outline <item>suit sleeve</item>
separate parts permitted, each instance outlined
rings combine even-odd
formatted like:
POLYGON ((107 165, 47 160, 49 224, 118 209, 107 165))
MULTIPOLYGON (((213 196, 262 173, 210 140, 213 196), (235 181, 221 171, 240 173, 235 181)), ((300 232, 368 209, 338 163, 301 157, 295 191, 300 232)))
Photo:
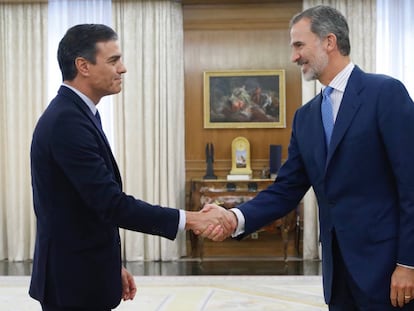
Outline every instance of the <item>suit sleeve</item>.
POLYGON ((115 169, 111 152, 99 132, 87 117, 74 113, 70 115, 66 115, 60 119, 54 127, 54 132, 51 136, 52 140, 50 144, 53 156, 71 188, 75 189, 74 197, 79 197, 81 201, 89 210, 84 212, 96 215, 103 221, 124 228, 174 239, 177 233, 179 218, 179 210, 171 208, 166 208, 139 200, 122 192, 120 183, 114 173, 115 169))
POLYGON ((393 79, 386 79, 380 89, 378 101, 378 121, 386 152, 391 165, 392 172, 395 179, 396 190, 398 194, 399 217, 397 262, 404 265, 414 266, 414 157, 414 104, 407 91, 400 81, 393 79))
POLYGON ((295 128, 297 125, 297 115, 296 113, 293 124, 293 129, 288 151, 288 158, 279 171, 275 182, 266 189, 262 191, 253 199, 239 206, 240 211, 242 212, 245 218, 245 231, 242 237, 254 232, 275 220, 284 216, 297 207, 300 201, 310 187, 310 183, 302 159, 296 139, 295 128))

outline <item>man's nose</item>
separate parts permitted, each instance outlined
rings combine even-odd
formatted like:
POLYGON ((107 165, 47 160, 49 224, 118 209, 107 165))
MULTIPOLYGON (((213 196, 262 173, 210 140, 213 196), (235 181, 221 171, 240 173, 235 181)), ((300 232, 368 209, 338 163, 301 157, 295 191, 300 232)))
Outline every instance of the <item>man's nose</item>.
POLYGON ((292 50, 291 55, 291 61, 294 63, 296 63, 300 57, 299 53, 298 53, 294 50, 292 50))

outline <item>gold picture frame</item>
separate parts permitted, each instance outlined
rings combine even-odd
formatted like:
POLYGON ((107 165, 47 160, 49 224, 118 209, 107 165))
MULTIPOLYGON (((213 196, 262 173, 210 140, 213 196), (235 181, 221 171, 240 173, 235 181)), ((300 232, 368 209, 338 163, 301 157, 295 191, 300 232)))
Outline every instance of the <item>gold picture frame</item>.
POLYGON ((226 71, 205 71, 203 74, 204 86, 204 128, 286 128, 285 70, 280 69, 278 70, 248 70, 242 71, 238 70, 226 71))

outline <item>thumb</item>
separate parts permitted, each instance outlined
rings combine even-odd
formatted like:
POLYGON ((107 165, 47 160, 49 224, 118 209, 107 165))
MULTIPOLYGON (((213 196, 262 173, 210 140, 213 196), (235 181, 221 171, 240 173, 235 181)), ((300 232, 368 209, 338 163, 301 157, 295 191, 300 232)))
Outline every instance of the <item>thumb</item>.
POLYGON ((213 209, 213 206, 210 204, 205 204, 201 210, 201 212, 207 212, 213 209))

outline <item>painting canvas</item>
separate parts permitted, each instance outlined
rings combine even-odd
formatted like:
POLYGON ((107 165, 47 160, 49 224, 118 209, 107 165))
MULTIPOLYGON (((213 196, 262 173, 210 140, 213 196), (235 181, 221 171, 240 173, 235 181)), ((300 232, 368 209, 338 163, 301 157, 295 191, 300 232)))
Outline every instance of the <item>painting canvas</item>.
POLYGON ((204 72, 204 128, 286 128, 285 113, 285 74, 284 70, 252 70, 250 71, 208 71, 204 72))

